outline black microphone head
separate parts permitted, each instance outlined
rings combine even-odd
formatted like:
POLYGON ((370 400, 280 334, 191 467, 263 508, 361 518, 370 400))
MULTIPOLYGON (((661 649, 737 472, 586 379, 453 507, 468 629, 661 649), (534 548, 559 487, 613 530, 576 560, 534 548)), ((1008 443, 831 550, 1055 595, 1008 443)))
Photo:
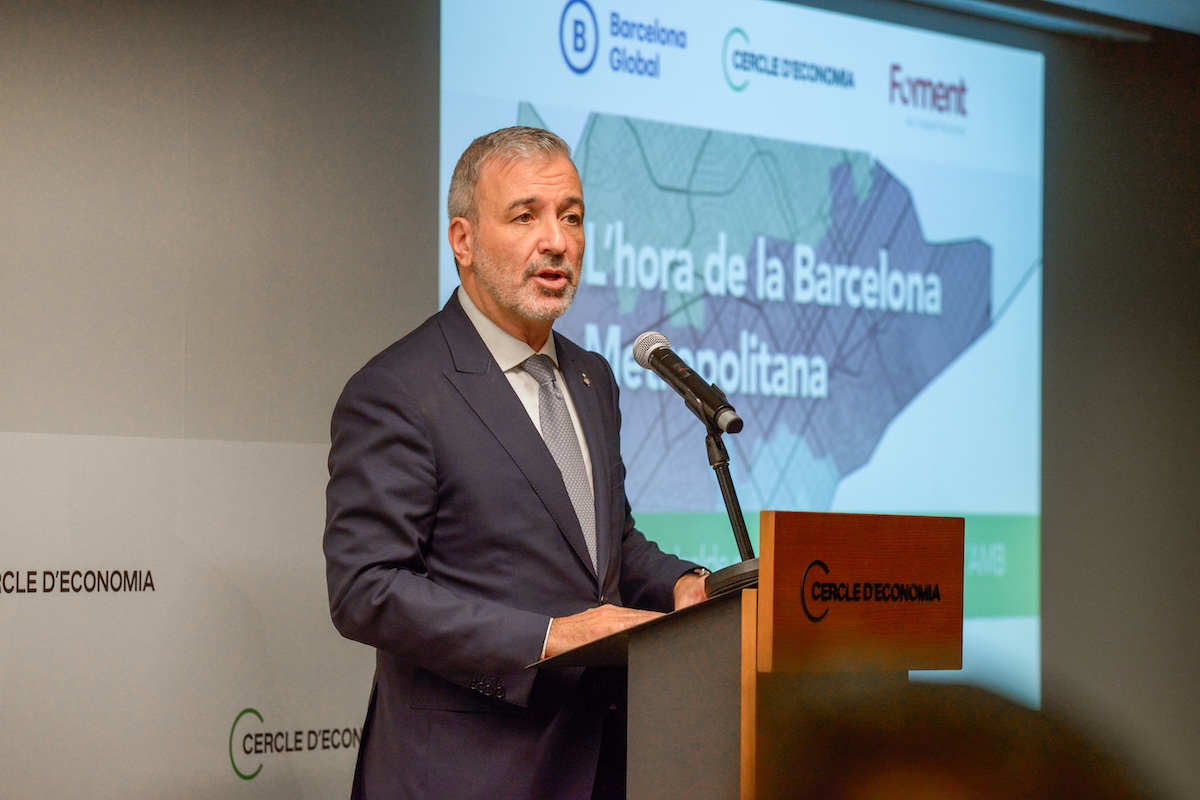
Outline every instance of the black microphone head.
POLYGON ((662 347, 670 348, 670 342, 663 334, 652 331, 647 331, 638 336, 633 347, 633 356, 636 363, 646 369, 650 369, 650 363, 649 358, 652 351, 662 347))

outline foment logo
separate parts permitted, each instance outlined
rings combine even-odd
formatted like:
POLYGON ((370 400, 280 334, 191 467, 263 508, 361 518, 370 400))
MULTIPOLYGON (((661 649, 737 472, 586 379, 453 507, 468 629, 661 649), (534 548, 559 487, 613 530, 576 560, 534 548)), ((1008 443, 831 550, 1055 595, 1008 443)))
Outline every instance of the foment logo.
POLYGON ((966 97, 968 89, 965 79, 959 77, 957 81, 947 81, 935 78, 908 73, 900 63, 892 63, 889 70, 889 103, 940 114, 952 114, 967 118, 966 97))
POLYGON ((593 65, 599 48, 599 31, 595 15, 587 0, 569 0, 563 10, 559 27, 560 48, 565 61, 572 71, 578 74, 583 74, 589 71, 593 65))

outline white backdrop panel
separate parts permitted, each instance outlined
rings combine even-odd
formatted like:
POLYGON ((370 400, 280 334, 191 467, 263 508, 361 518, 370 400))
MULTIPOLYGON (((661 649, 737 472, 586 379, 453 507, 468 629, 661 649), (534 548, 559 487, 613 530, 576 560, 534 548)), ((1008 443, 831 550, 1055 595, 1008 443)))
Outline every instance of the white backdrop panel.
POLYGON ((326 446, 4 433, 0 438, 0 672, 0 782, 5 797, 248 797, 325 798, 347 794, 371 680, 372 651, 340 638, 328 619, 321 548, 326 446))

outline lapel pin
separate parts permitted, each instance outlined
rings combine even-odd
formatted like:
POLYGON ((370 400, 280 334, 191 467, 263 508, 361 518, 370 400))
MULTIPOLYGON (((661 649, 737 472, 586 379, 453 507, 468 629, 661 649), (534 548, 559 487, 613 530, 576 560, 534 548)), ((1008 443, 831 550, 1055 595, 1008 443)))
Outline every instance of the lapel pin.
POLYGON ((583 381, 586 386, 590 388, 591 384, 590 380, 586 374, 587 373, 581 373, 583 381))

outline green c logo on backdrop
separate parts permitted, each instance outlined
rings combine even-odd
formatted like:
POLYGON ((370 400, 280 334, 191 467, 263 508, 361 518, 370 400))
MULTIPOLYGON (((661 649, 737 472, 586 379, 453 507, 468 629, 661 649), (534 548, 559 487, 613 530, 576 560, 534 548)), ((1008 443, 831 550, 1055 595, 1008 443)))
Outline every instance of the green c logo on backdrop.
POLYGON ((258 719, 260 723, 264 722, 262 715, 256 710, 252 708, 248 708, 240 712, 236 718, 231 729, 229 741, 229 755, 232 767, 235 773, 243 780, 248 781, 254 779, 261 771, 263 767, 262 762, 251 774, 246 774, 240 771, 234 759, 233 750, 233 744, 236 729, 241 719, 248 714, 252 714, 258 719))

